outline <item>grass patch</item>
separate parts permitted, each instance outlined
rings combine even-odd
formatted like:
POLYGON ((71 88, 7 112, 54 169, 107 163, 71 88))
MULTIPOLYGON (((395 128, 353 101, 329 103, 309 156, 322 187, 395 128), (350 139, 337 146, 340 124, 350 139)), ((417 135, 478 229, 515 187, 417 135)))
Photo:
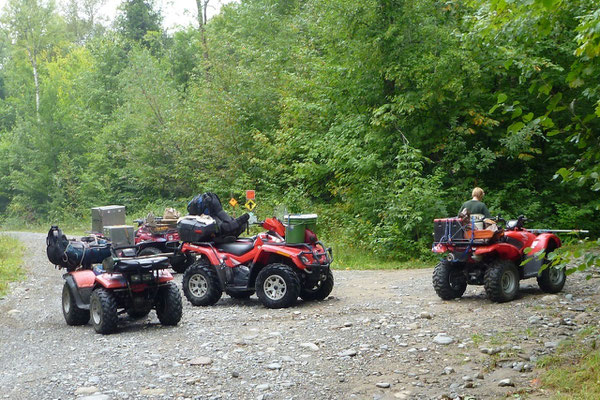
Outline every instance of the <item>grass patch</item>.
POLYGON ((20 280, 25 276, 24 271, 20 268, 24 251, 24 248, 21 242, 11 237, 0 234, 0 296, 4 296, 7 292, 9 282, 20 280))
POLYGON ((591 327, 582 331, 573 339, 561 343, 555 354, 542 358, 537 364, 546 369, 541 378, 544 387, 553 390, 555 399, 564 400, 568 399, 595 400, 600 398, 600 349, 597 342, 600 338, 598 327, 591 327))
POLYGON ((333 268, 336 269, 363 270, 387 269, 385 270, 404 269, 409 269, 430 268, 436 265, 436 261, 430 261, 416 260, 400 261, 380 259, 371 254, 352 249, 348 249, 341 246, 333 245, 333 252, 334 257, 333 268))

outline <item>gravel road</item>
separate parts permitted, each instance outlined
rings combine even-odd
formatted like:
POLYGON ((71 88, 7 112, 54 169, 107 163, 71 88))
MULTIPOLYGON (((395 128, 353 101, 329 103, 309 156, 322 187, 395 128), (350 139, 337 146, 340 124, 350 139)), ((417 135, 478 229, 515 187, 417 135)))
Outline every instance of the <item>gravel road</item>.
MULTIPOLYGON (((44 234, 12 233, 26 244, 25 268, 29 278, 12 286, 10 294, 0 300, 0 398, 13 399, 310 399, 438 399, 458 398, 493 399, 526 392, 528 399, 549 398, 550 394, 536 387, 536 359, 553 351, 558 342, 571 336, 587 324, 597 324, 600 295, 598 278, 587 280, 581 275, 569 277, 563 293, 548 296, 538 289, 535 279, 521 282, 521 297, 509 304, 495 304, 486 299, 482 287, 470 286, 462 300, 442 301, 435 294, 431 285, 432 269, 393 271, 334 271, 336 285, 331 296, 323 302, 302 303, 291 309, 272 310, 262 307, 254 296, 248 300, 235 300, 225 296, 213 307, 193 307, 184 299, 184 315, 178 327, 161 327, 153 311, 147 319, 132 321, 122 316, 118 333, 106 336, 96 334, 91 326, 71 327, 66 325, 61 310, 62 274, 46 260, 44 234)), ((176 275, 177 284, 181 284, 181 275, 176 275)))

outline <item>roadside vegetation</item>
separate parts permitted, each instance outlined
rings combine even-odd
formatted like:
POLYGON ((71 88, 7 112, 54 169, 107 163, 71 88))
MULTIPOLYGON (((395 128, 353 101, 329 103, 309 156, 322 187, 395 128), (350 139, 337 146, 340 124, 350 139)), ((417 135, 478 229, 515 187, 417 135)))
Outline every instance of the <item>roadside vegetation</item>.
POLYGON ((554 398, 558 400, 576 399, 581 400, 594 400, 600 398, 600 332, 598 327, 589 327, 570 340, 562 342, 555 353, 540 360, 538 365, 546 369, 541 378, 543 386, 554 391, 554 398))
POLYGON ((36 228, 51 223, 74 228, 98 205, 122 204, 132 218, 173 206, 183 211, 188 200, 206 190, 219 194, 227 210, 230 195, 242 201, 245 189, 256 189, 259 218, 283 203, 293 212, 318 212, 323 237, 347 252, 394 264, 430 258, 432 219, 455 215, 475 185, 484 187, 489 210, 508 219, 525 214, 534 228, 589 229, 593 238, 600 234, 600 144, 600 42, 596 31, 600 20, 595 1, 532 0, 527 2, 487 0, 452 1, 324 0, 244 0, 224 5, 220 14, 207 21, 202 15, 213 0, 198 2, 198 23, 166 32, 162 26, 162 16, 152 0, 123 0, 116 20, 99 24, 98 11, 103 1, 8 0, 0 13, 0 204, 1 224, 36 228))
POLYGON ((9 283, 15 281, 22 279, 24 276, 24 270, 21 268, 24 249, 23 245, 17 240, 6 235, 0 234, 0 297, 4 296, 7 292, 9 283))

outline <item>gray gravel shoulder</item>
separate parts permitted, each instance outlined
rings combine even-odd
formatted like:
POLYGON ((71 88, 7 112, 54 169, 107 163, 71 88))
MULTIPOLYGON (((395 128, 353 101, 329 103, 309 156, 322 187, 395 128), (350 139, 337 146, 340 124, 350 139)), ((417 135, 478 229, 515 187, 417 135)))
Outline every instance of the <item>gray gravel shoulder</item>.
POLYGON ((12 233, 27 245, 25 264, 28 276, 25 281, 12 285, 11 293, 0 301, 0 399, 138 399, 157 398, 190 399, 434 399, 470 396, 477 399, 502 398, 511 393, 528 392, 530 398, 545 398, 545 393, 530 385, 537 372, 535 361, 541 356, 552 352, 560 341, 572 336, 584 326, 598 323, 598 279, 585 280, 583 276, 570 276, 562 293, 549 296, 538 290, 535 279, 521 282, 521 298, 506 304, 495 304, 486 299, 482 287, 470 286, 462 300, 444 301, 437 298, 431 286, 431 269, 402 271, 334 271, 336 285, 331 297, 322 302, 300 303, 291 309, 270 310, 261 306, 255 296, 247 300, 235 300, 225 296, 213 307, 194 307, 184 300, 184 316, 178 327, 162 327, 153 311, 147 319, 133 321, 122 316, 118 333, 107 336, 95 334, 92 326, 70 327, 64 322, 60 302, 63 275, 46 260, 44 234, 12 233))

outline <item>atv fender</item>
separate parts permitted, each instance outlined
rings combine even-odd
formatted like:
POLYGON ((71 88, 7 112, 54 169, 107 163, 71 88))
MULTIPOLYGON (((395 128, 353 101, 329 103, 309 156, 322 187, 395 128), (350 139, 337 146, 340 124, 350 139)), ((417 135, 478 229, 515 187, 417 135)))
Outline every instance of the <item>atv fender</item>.
POLYGON ((519 250, 514 246, 506 243, 497 243, 492 245, 483 247, 476 248, 474 254, 478 256, 488 256, 496 254, 503 259, 508 259, 515 262, 520 263, 521 258, 521 254, 519 250))
POLYGON ((96 283, 106 289, 112 289, 127 288, 127 281, 122 274, 113 274, 105 273, 100 275, 96 276, 96 283))
POLYGON ((556 235, 549 233, 543 233, 536 237, 531 246, 531 250, 525 258, 529 260, 524 265, 524 278, 529 278, 538 276, 539 270, 545 261, 545 257, 543 255, 547 249, 555 249, 561 246, 561 241, 556 235))
POLYGON ((301 270, 305 270, 306 268, 298 258, 299 250, 294 249, 290 249, 283 246, 263 245, 261 248, 259 253, 257 253, 253 261, 255 264, 258 263, 266 264, 266 262, 271 255, 274 254, 285 258, 289 258, 296 268, 301 270))
POLYGON ((64 275, 64 278, 78 308, 86 310, 89 310, 90 298, 94 286, 95 278, 95 274, 91 271, 86 270, 82 271, 78 271, 64 275))
POLYGON ((530 254, 539 252, 543 250, 545 251, 549 246, 555 249, 561 246, 561 242, 559 238, 555 234, 549 233, 542 233, 536 237, 531 246, 532 250, 531 250, 530 254))
POLYGON ((208 260, 210 264, 215 266, 221 264, 221 260, 218 259, 216 252, 212 246, 197 246, 193 244, 185 242, 181 248, 181 252, 185 254, 193 253, 205 256, 208 260))

